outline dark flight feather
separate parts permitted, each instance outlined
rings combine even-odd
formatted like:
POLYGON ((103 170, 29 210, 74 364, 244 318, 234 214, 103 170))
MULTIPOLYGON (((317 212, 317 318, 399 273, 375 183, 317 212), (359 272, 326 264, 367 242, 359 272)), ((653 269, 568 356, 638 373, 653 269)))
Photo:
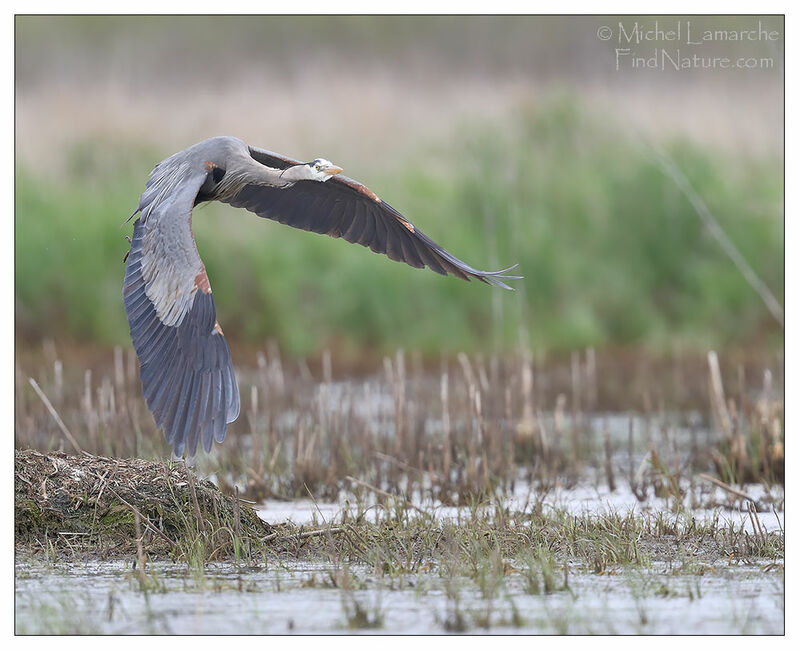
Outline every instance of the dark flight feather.
MULTIPOLYGON (((215 402, 216 411, 209 415, 216 420, 214 438, 219 441, 224 439, 227 423, 235 419, 239 410, 239 396, 229 350, 223 334, 215 329, 216 313, 212 294, 197 291, 191 308, 177 326, 167 326, 160 320, 152 303, 142 292, 142 272, 141 265, 144 225, 138 218, 135 223, 130 253, 127 261, 123 295, 131 329, 131 335, 140 363, 140 377, 145 398, 158 427, 162 428, 177 457, 186 452, 190 457, 195 455, 201 429, 209 427, 207 409, 210 395, 226 396, 226 404, 220 404, 219 397, 215 402)), ((212 437, 207 435, 202 441, 205 450, 210 452, 212 437)))
MULTIPOLYGON (((392 207, 359 182, 341 175, 336 175, 327 181, 300 181, 289 187, 283 188, 252 184, 247 184, 238 192, 221 200, 234 206, 244 208, 261 216, 300 229, 342 238, 369 248, 374 252, 385 254, 392 260, 403 262, 418 268, 426 266, 443 275, 449 273, 465 280, 476 278, 486 283, 512 289, 503 281, 520 277, 507 274, 514 267, 494 272, 474 269, 439 246, 392 207)), ((249 147, 250 154, 258 162, 276 169, 284 169, 303 163, 256 147, 249 147)))

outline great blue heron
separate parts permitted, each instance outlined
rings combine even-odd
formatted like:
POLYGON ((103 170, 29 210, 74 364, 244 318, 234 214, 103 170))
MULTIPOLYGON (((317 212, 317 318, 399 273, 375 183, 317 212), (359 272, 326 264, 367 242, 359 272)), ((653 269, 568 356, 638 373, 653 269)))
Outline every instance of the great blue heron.
POLYGON ((123 296, 133 344, 140 362, 140 376, 146 402, 176 455, 194 457, 200 439, 208 453, 214 441, 223 442, 228 424, 237 418, 240 407, 239 392, 228 346, 218 321, 209 281, 192 233, 192 208, 202 202, 218 200, 290 226, 342 238, 418 268, 426 266, 443 275, 450 274, 466 280, 473 278, 508 289, 503 280, 520 278, 506 274, 511 268, 495 272, 476 270, 444 250, 367 187, 340 174, 343 170, 324 158, 305 163, 246 144, 236 137, 215 137, 196 144, 165 159, 154 168, 132 217, 141 212, 136 220, 126 265, 123 296))

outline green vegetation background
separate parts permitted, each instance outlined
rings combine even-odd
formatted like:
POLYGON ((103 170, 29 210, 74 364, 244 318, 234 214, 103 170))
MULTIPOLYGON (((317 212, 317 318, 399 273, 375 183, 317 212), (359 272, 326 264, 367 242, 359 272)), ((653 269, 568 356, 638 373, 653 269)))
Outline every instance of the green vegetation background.
MULTIPOLYGON (((502 124, 464 124, 458 140, 428 143, 407 167, 389 176, 360 179, 451 252, 478 268, 497 268, 517 262, 524 278, 511 293, 406 267, 354 245, 282 226, 216 203, 195 210, 195 233, 214 288, 219 318, 229 338, 259 342, 274 336, 287 351, 307 355, 327 345, 356 349, 390 350, 400 346, 425 352, 511 348, 519 343, 520 324, 525 323, 533 347, 559 351, 576 347, 637 344, 657 349, 779 342, 783 336, 757 296, 703 226, 694 209, 659 164, 648 143, 607 116, 594 114, 574 96, 560 95, 517 112, 502 124)), ((54 336, 101 343, 126 343, 129 337, 121 300, 122 262, 132 224, 125 224, 152 166, 171 152, 110 141, 84 142, 69 152, 68 172, 56 178, 37 175, 18 164, 16 172, 16 310, 18 337, 54 336)), ((672 157, 760 277, 783 301, 783 161, 730 156, 677 139, 657 143, 672 157)))

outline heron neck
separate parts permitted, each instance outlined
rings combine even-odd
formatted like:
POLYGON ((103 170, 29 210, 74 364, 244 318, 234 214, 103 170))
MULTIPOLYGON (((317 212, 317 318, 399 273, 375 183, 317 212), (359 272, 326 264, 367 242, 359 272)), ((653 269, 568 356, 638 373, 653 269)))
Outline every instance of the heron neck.
POLYGON ((303 180, 309 180, 308 169, 306 165, 302 164, 289 167, 283 170, 278 171, 277 180, 276 185, 281 186, 290 185, 303 180))

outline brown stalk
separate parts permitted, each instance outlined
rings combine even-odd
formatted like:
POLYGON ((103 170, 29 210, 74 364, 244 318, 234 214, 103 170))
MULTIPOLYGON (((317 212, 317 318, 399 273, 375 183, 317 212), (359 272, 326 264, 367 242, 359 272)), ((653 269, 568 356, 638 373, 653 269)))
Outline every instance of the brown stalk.
POLYGON ((751 503, 755 504, 755 500, 746 493, 727 484, 718 479, 700 472, 699 477, 740 498, 747 500, 751 503))
POLYGON ((146 575, 145 570, 146 562, 146 558, 143 547, 141 526, 140 517, 138 511, 134 509, 135 530, 137 550, 138 570, 140 585, 144 587, 146 584, 146 575))
POLYGON ((47 397, 33 378, 29 376, 29 383, 45 405, 49 412, 64 435, 78 453, 83 452, 76 440, 70 432, 47 397))

